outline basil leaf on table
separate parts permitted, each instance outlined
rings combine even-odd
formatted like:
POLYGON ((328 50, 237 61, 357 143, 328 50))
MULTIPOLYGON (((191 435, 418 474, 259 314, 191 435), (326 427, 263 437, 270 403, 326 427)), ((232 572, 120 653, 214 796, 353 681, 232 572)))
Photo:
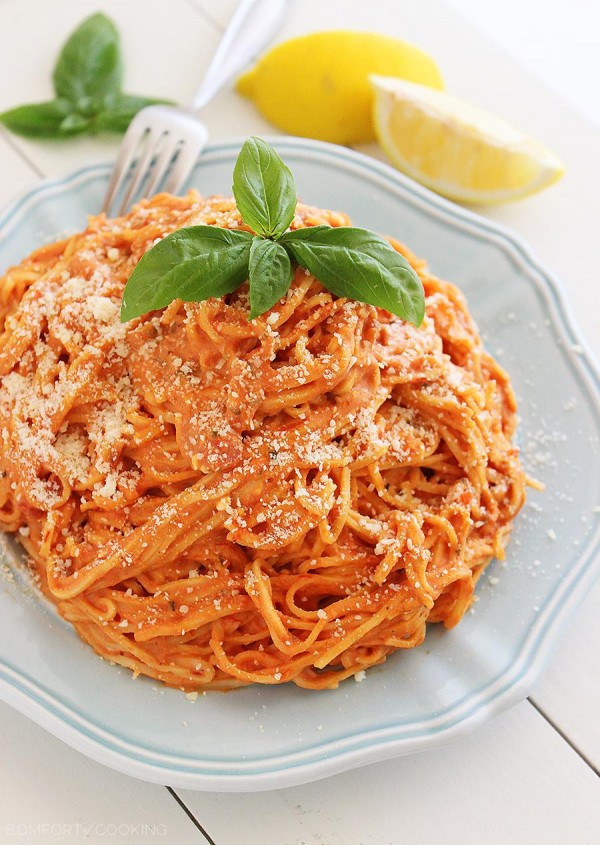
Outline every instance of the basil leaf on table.
POLYGON ((75 134, 81 130, 71 131, 63 126, 66 119, 75 112, 73 105, 66 100, 58 98, 50 101, 23 105, 6 111, 0 114, 0 120, 8 129, 17 134, 27 137, 50 138, 65 135, 75 134))
POLYGON ((289 257, 286 251, 279 243, 266 239, 255 237, 252 241, 249 260, 250 314, 250 320, 264 313, 271 308, 288 292, 293 276, 293 268, 289 257))
POLYGON ((339 297, 346 297, 378 306, 419 327, 423 319, 425 308, 423 288, 420 279, 405 259, 383 238, 371 231, 354 227, 338 227, 319 226, 286 233, 280 241, 292 254, 296 261, 311 272, 325 287, 339 297))
POLYGON ((121 91, 123 71, 118 32, 113 22, 103 14, 98 13, 86 19, 71 35, 63 47, 53 73, 56 99, 46 102, 23 105, 0 114, 0 121, 10 130, 25 137, 40 138, 63 138, 86 132, 105 130, 125 132, 133 116, 147 105, 170 102, 166 100, 126 94, 121 91))
POLYGON ((72 135, 79 134, 88 130, 92 123, 92 118, 73 112, 65 117, 60 126, 59 129, 61 135, 72 135))
POLYGON ((296 205, 296 189, 294 180, 290 170, 271 146, 260 138, 252 137, 245 141, 239 154, 233 171, 233 192, 238 209, 245 223, 258 234, 270 238, 278 238, 287 230, 294 217, 296 205))
POLYGON ((53 81, 57 95, 75 102, 86 97, 98 98, 120 90, 122 84, 123 70, 118 31, 112 21, 100 12, 86 19, 72 34, 63 47, 53 73, 53 81))
POLYGON ((234 291, 247 277, 252 235, 246 232, 229 230, 211 226, 194 226, 177 230, 163 239, 144 255, 135 268, 124 289, 121 312, 122 322, 166 306, 176 299, 192 302, 203 301, 211 297, 218 297, 234 291))
POLYGON ((173 101, 136 95, 118 93, 105 98, 95 118, 94 127, 99 130, 106 130, 120 132, 125 132, 134 116, 143 108, 150 105, 163 104, 172 104, 173 101))

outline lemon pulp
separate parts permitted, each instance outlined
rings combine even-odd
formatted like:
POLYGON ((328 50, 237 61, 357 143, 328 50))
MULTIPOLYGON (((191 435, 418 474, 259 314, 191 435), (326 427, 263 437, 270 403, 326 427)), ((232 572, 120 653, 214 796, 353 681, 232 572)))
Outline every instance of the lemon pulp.
POLYGON ((531 194, 557 181, 563 173, 562 164, 553 154, 538 142, 494 116, 445 93, 399 79, 372 76, 371 81, 375 90, 374 121, 379 141, 393 163, 410 176, 440 194, 463 202, 492 203, 507 201, 531 194))

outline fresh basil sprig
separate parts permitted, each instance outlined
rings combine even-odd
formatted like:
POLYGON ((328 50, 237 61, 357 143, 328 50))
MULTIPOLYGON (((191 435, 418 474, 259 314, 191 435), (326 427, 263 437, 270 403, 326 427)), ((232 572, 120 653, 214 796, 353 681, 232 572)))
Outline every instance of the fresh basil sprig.
POLYGON ((232 292, 248 278, 248 268, 253 237, 248 232, 235 231, 213 226, 195 226, 177 230, 150 249, 138 264, 128 282, 123 296, 122 317, 124 321, 148 312, 165 307, 176 298, 186 301, 201 301, 232 292))
POLYGON ((424 316, 424 299, 421 281, 404 257, 390 246, 388 242, 372 231, 354 227, 339 227, 320 226, 287 232, 281 240, 299 265, 305 267, 330 291, 340 297, 346 297, 378 306, 419 326, 424 316))
POLYGON ((290 286, 293 275, 293 267, 287 251, 281 244, 271 240, 258 237, 254 237, 252 241, 248 270, 250 301, 250 319, 253 319, 272 308, 287 292, 290 286))
POLYGON ((76 103, 85 98, 100 98, 121 89, 123 77, 123 66, 119 42, 119 34, 113 22, 103 14, 97 13, 88 18, 76 29, 63 46, 52 75, 55 90, 58 96, 76 103))
POLYGON ((122 93, 123 67, 119 34, 113 22, 103 14, 97 13, 86 19, 70 36, 61 51, 52 75, 56 98, 46 102, 28 104, 11 109, 0 114, 0 121, 10 130, 25 137, 42 138, 58 138, 104 130, 124 132, 133 116, 144 106, 168 101, 122 93))
POLYGON ((295 213, 297 200, 295 183, 291 172, 271 146, 259 138, 251 137, 244 144, 236 161, 233 173, 233 192, 237 207, 244 222, 259 235, 265 238, 278 238, 289 228, 295 213))
POLYGON ((164 238, 143 256, 128 279, 123 295, 121 317, 123 322, 165 306, 174 300, 199 301, 233 292, 245 279, 249 281, 250 303, 249 319, 254 319, 271 308, 285 296, 291 284, 295 265, 305 268, 336 296, 350 298, 380 307, 418 326, 423 320, 425 308, 423 287, 419 278, 405 259, 381 236, 362 228, 318 226, 289 231, 296 209, 296 189, 292 174, 273 148, 262 139, 253 137, 244 142, 234 169, 233 192, 242 221, 256 233, 200 225, 178 230, 164 238))

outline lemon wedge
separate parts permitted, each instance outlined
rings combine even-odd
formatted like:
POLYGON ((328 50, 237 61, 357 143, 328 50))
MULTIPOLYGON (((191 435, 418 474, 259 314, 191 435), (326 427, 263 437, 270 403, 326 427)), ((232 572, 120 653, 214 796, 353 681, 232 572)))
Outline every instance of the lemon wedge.
POLYGON ((532 194, 556 182, 564 172, 561 162, 541 144, 494 116, 445 93, 400 79, 371 75, 370 79, 375 91, 374 122, 379 142, 395 166, 417 181, 442 195, 462 202, 488 204, 505 202, 532 194))
POLYGON ((287 40, 267 52, 252 69, 239 78, 237 85, 238 92, 251 99, 267 119, 287 133, 343 144, 358 143, 375 139, 372 115, 374 94, 369 82, 369 74, 391 75, 438 88, 443 88, 441 75, 433 59, 414 45, 378 34, 342 30, 318 32, 287 40))

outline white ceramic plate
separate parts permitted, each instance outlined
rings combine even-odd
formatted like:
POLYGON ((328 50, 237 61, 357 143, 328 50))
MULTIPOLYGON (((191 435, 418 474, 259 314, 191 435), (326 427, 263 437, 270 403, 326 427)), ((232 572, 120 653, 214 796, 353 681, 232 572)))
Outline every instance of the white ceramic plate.
MULTIPOLYGON (((180 787, 220 791, 245 791, 276 788, 307 782, 363 764, 431 747, 457 738, 528 694, 561 629, 598 570, 600 477, 597 471, 600 406, 598 379, 567 315, 557 285, 513 234, 443 200, 385 166, 348 150, 305 140, 275 138, 274 142, 296 176, 300 197, 313 204, 348 211, 356 223, 402 239, 430 262, 432 271, 461 285, 489 348, 510 371, 520 404, 520 442, 527 469, 548 486, 543 494, 532 492, 509 547, 506 567, 494 562, 480 583, 476 608, 450 633, 432 625, 422 648, 395 654, 383 666, 369 671, 364 683, 346 682, 339 690, 316 693, 292 687, 252 687, 228 694, 209 694, 192 703, 180 694, 101 661, 24 581, 14 564, 16 582, 0 583, 0 696, 64 741, 97 760, 133 776, 180 787)), ((86 215, 99 209, 110 171, 108 165, 87 168, 63 179, 43 184, 11 207, 0 220, 0 269, 17 262, 41 242, 84 227, 86 215)), ((213 146, 204 153, 191 182, 205 194, 230 192, 232 169, 241 141, 213 146)), ((5 558, 14 562, 18 551, 5 541, 5 558)))

